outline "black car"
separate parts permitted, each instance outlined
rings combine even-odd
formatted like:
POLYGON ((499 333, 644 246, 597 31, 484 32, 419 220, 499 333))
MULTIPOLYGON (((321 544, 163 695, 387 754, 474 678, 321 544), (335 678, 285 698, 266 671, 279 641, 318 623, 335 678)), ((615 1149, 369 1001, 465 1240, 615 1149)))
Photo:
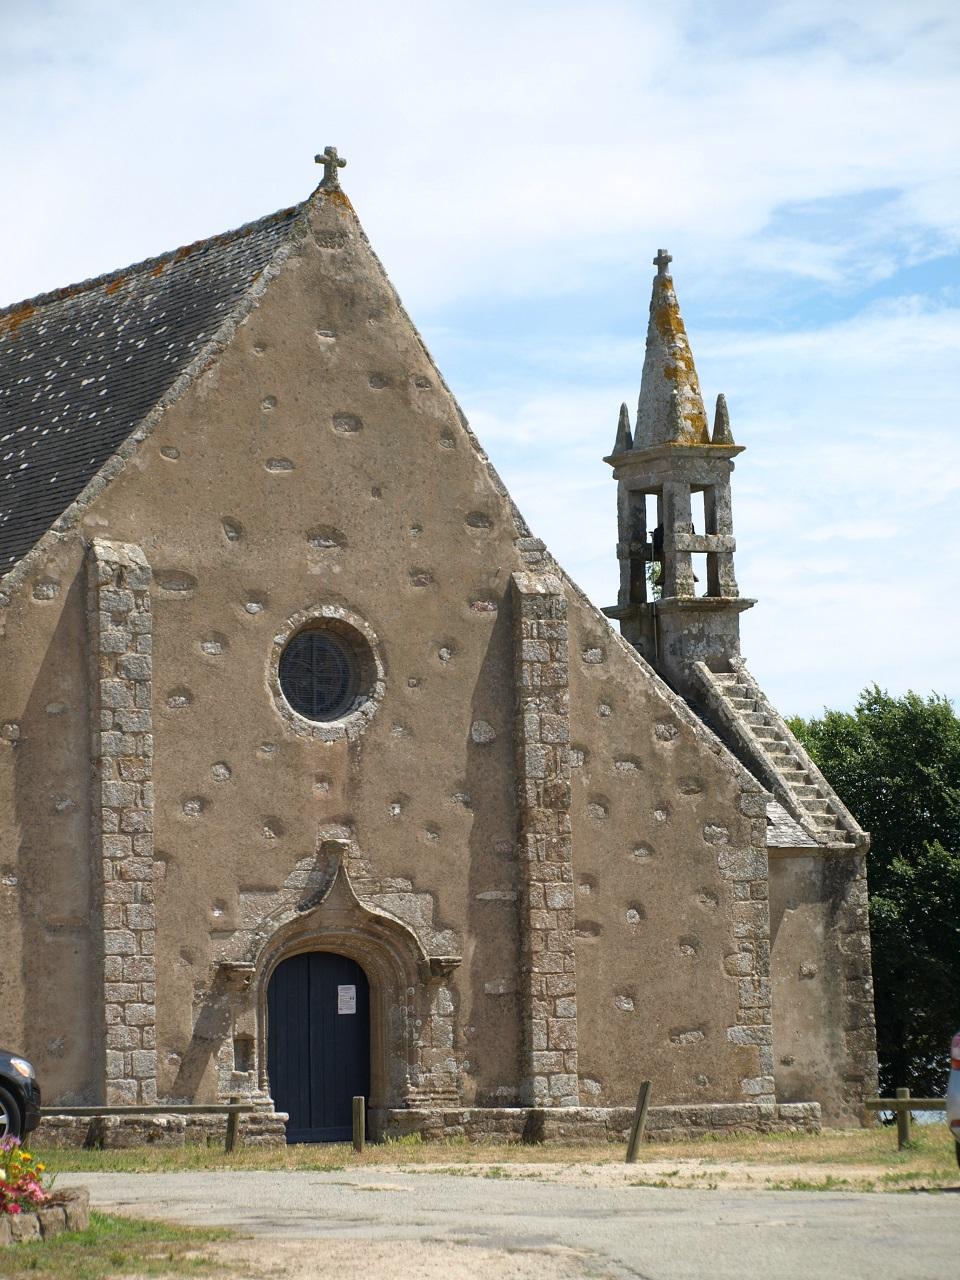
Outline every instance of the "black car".
POLYGON ((33 1065, 21 1056, 0 1049, 0 1140, 9 1137, 21 1138, 38 1126, 40 1119, 41 1096, 33 1065))

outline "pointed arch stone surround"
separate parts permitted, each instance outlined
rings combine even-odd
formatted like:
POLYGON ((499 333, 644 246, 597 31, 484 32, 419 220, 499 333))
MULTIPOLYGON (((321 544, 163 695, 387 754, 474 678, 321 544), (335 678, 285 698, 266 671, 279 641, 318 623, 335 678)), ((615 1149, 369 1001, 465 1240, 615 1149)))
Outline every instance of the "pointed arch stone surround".
POLYGON ((460 951, 453 934, 432 926, 432 897, 395 887, 375 894, 361 891, 363 863, 353 842, 342 834, 327 835, 320 838, 315 856, 300 860, 278 893, 240 893, 241 927, 219 941, 215 984, 232 1007, 229 1021, 233 1034, 225 1037, 217 1055, 219 1096, 244 1096, 266 1104, 270 1101, 267 1062, 267 989, 274 969, 289 956, 309 951, 330 951, 354 959, 368 975, 371 992, 371 1093, 369 1103, 375 1127, 378 1113, 397 1108, 446 1107, 458 1104, 462 1063, 453 1046, 454 996, 444 980, 460 962, 460 951), (252 1051, 247 1062, 237 1046, 249 1045, 252 1051))

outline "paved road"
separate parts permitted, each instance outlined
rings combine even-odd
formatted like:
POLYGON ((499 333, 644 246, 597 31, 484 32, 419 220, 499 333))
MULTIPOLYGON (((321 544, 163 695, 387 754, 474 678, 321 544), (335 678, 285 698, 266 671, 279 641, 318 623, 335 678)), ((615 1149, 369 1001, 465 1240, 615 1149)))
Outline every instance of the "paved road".
POLYGON ((494 1179, 373 1169, 348 1172, 188 1172, 172 1174, 62 1174, 60 1183, 88 1185, 96 1206, 201 1225, 231 1225, 255 1235, 296 1239, 431 1240, 523 1250, 563 1244, 585 1255, 584 1276, 640 1278, 644 1280, 805 1280, 824 1277, 852 1280, 935 1280, 957 1274, 960 1263, 960 1194, 947 1192, 890 1194, 665 1190, 646 1187, 592 1187, 549 1184, 538 1180, 494 1179))

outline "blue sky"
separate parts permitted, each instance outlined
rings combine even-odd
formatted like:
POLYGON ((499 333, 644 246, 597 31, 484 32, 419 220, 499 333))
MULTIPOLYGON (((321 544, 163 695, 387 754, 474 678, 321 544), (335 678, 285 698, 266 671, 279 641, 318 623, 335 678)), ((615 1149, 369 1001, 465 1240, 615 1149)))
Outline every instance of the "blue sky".
POLYGON ((606 464, 621 399, 635 408, 655 249, 667 246, 706 398, 726 393, 736 440, 747 446, 733 479, 740 590, 760 601, 743 619, 744 651, 756 675, 785 713, 851 706, 865 683, 957 695, 960 556, 960 6, 940 0, 795 0, 791 3, 476 2, 279 0, 142 3, 137 0, 0 0, 0 51, 7 124, 0 149, 5 183, 0 301, 11 302, 218 232, 304 197, 317 180, 312 154, 332 141, 350 161, 342 179, 380 256, 480 437, 534 529, 598 605, 615 600, 615 492, 606 464))

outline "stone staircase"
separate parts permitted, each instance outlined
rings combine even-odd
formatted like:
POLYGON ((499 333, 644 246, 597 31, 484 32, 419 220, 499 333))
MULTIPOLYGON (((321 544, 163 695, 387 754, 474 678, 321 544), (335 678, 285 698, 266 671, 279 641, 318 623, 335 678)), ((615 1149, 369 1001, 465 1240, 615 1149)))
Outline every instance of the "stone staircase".
POLYGON ((864 838, 859 827, 786 725, 769 703, 746 669, 739 663, 724 671, 710 671, 700 662, 700 681, 711 695, 709 700, 728 728, 732 728, 741 754, 746 751, 760 767, 761 780, 773 790, 775 796, 801 825, 820 844, 856 846, 864 838))

